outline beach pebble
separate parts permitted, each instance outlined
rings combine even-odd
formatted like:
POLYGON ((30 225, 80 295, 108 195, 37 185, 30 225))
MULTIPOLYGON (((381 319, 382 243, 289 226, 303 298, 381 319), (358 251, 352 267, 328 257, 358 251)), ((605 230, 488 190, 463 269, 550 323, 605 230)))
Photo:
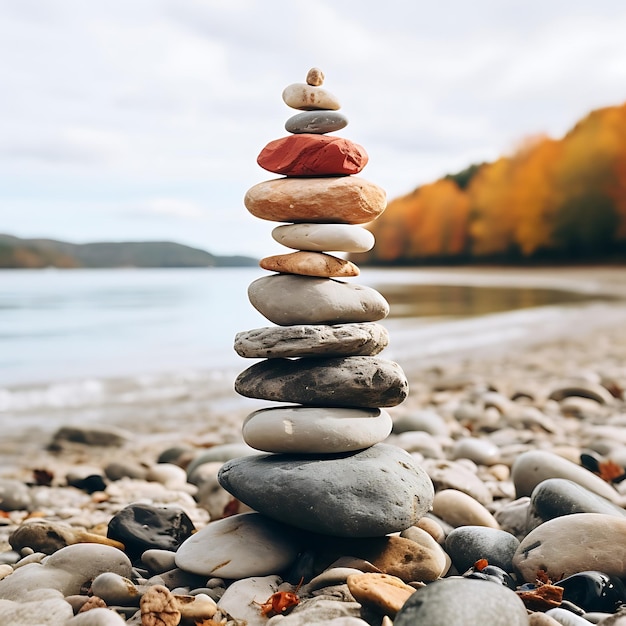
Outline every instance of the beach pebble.
POLYGON ((562 401, 570 397, 577 397, 590 399, 600 404, 613 404, 614 398, 608 390, 600 384, 581 380, 562 385, 555 388, 549 393, 549 399, 558 401, 562 401))
POLYGON ((251 447, 268 452, 309 453, 334 453, 363 449, 382 441, 388 436, 391 430, 391 418, 387 412, 382 409, 327 408, 294 406, 279 406, 259 410, 250 414, 243 423, 242 432, 244 439, 251 447))
POLYGON ((402 449, 384 444, 377 444, 363 451, 323 457, 288 455, 264 455, 233 460, 223 465, 218 477, 223 487, 253 509, 297 527, 325 534, 346 537, 372 537, 403 530, 412 525, 430 509, 433 496, 432 484, 425 472, 402 449))
MULTIPOLYGON (((187 539, 176 552, 176 564, 180 569, 193 573, 206 576, 218 576, 226 578, 244 578, 254 576, 265 576, 284 569, 293 563, 299 551, 298 539, 288 527, 257 513, 247 513, 232 516, 209 524, 187 539)), ((247 459, 238 459, 241 463, 247 459)))
POLYGON ((187 473, 183 468, 171 463, 157 463, 148 468, 145 476, 146 480, 158 482, 170 488, 184 488, 187 482, 187 473))
POLYGON ((225 612, 240 623, 244 623, 248 626, 264 626, 269 618, 261 613, 261 607, 273 594, 277 592, 282 581, 280 577, 276 575, 267 576, 256 576, 243 578, 232 583, 226 590, 217 605, 220 610, 225 612))
POLYGON ((622 577, 626 574, 626 520, 615 516, 592 513, 577 513, 549 520, 531 531, 521 542, 513 559, 513 564, 527 582, 534 582, 538 570, 542 568, 553 581, 582 571, 600 569, 606 574, 622 577), (576 550, 566 550, 563 546, 576 546, 576 550))
POLYGON ((375 239, 372 233, 361 226, 348 224, 299 223, 295 224, 286 224, 275 227, 271 233, 274 240, 283 245, 292 249, 322 252, 334 251, 355 253, 368 251, 375 245, 375 239))
POLYGON ((27 485, 17 480, 5 478, 0 478, 0 511, 30 510, 32 501, 30 491, 27 485))
POLYGON ((572 603, 586 612, 601 612, 613 614, 626 604, 626 589, 620 579, 614 576, 610 576, 600 571, 584 571, 565 578, 558 581, 558 586, 563 588, 563 599, 572 603))
POLYGON ((283 327, 265 327, 237 333, 235 337, 234 348, 239 355, 245 358, 266 358, 312 356, 374 356, 387 347, 389 339, 387 328, 376 323, 352 323, 354 324, 322 325, 299 325, 283 327))
POLYGON ((480 559, 486 559, 490 565, 494 565, 508 572, 512 571, 512 559, 520 543, 514 536, 507 532, 489 527, 468 525, 453 529, 447 537, 445 543, 446 550, 458 572, 464 572, 480 559))
POLYGON ((407 411, 396 415, 393 419, 393 433, 398 434, 409 431, 423 431, 439 437, 448 437, 450 434, 450 430, 444 419, 435 411, 426 409, 421 409, 407 411))
POLYGON ((132 440, 132 434, 125 430, 113 426, 93 425, 73 425, 60 427, 54 434, 49 447, 55 449, 62 447, 64 443, 76 443, 90 446, 113 447, 122 446, 132 440))
POLYGON ((288 86, 283 90, 282 97, 285 104, 292 108, 303 110, 337 110, 341 108, 339 102, 336 97, 327 90, 319 86, 300 83, 295 83, 288 86))
POLYGON ((312 111, 307 111, 291 116, 285 123, 285 130, 295 134, 306 133, 323 134, 337 131, 342 129, 348 125, 348 118, 338 111, 324 110, 316 110, 312 111))
POLYGON ((123 626, 128 623, 122 616, 115 611, 108 608, 97 607, 76 615, 64 623, 63 626, 123 626))
POLYGON ((127 552, 137 557, 146 550, 155 549, 176 550, 184 540, 188 538, 195 530, 195 526, 187 514, 181 509, 177 507, 158 507, 141 503, 134 503, 127 506, 114 515, 108 525, 107 536, 123 543, 127 552))
POLYGON ((235 381, 235 391, 242 396, 280 402, 289 402, 322 406, 378 408, 396 406, 408 396, 408 382, 404 373, 397 363, 377 357, 354 356, 333 358, 269 359, 254 364, 239 374, 235 381))
POLYGON ((306 77, 306 84, 314 86, 320 86, 324 83, 325 76, 322 70, 318 68, 314 67, 309 70, 306 77))
POLYGON ((351 593, 358 602, 372 606, 380 612, 394 617, 407 600, 416 590, 398 578, 387 574, 364 573, 350 575, 346 580, 351 593))
POLYGON ((255 185, 248 190, 244 198, 244 204, 251 214, 261 219, 280 222, 308 222, 363 224, 373 221, 385 210, 387 202, 385 191, 377 185, 357 176, 304 178, 288 177, 268 180, 255 185))
POLYGON ((332 176, 353 175, 359 173, 366 165, 368 161, 368 155, 363 147, 345 138, 321 134, 302 133, 290 135, 271 141, 263 148, 257 158, 258 165, 267 171, 288 176, 332 176))
POLYGON ((464 492, 483 505, 491 504, 493 497, 487 486, 483 482, 473 471, 459 461, 443 460, 432 460, 426 459, 423 464, 424 468, 428 473, 437 491, 448 489, 453 489, 464 492))
POLYGON ((141 598, 140 602, 141 616, 141 622, 142 626, 177 626, 180 622, 181 618, 181 614, 176 601, 173 595, 168 588, 161 585, 155 585, 148 588, 141 598))
POLYGON ((461 491, 454 489, 444 489, 436 493, 433 502, 433 513, 455 528, 468 525, 483 526, 498 530, 499 525, 491 513, 481 504, 469 495, 461 491))
POLYGON ((336 585, 346 583, 348 576, 355 574, 359 574, 364 573, 360 570, 352 567, 330 567, 309 581, 302 589, 302 593, 310 594, 312 592, 318 589, 336 585))
POLYGON ((275 616, 266 621, 267 626, 368 626, 368 623, 361 619, 361 605, 357 602, 333 600, 323 596, 305 599, 298 604, 288 616, 275 616))
POLYGON ((528 513, 528 531, 544 522, 554 518, 575 513, 598 513, 622 517, 626 517, 626 510, 591 491, 572 481, 560 478, 551 478, 543 481, 536 486, 531 495, 530 506, 528 513))
POLYGON ((333 279, 291 275, 287 274, 277 274, 256 279, 248 286, 248 296, 251 303, 262 315, 275 324, 285 326, 304 324, 334 324, 358 322, 373 322, 385 318, 389 312, 389 304, 379 292, 369 287, 340 281, 333 279))
POLYGON ((545 612, 545 616, 553 620, 562 626, 589 626, 590 622, 582 617, 564 608, 557 607, 549 609, 545 612))
POLYGON ((0 623, 10 626, 58 626, 66 624, 74 614, 70 605, 60 595, 58 598, 47 598, 39 600, 33 600, 26 602, 19 602, 0 599, 0 623))
POLYGON ((67 524, 36 518, 27 521, 18 527, 9 537, 9 541, 14 550, 19 551, 27 547, 37 552, 51 554, 64 547, 78 543, 99 543, 122 549, 124 544, 104 536, 88 532, 83 528, 73 527, 67 524))
POLYGON ((107 605, 138 605, 140 597, 139 589, 127 578, 111 572, 104 572, 96 577, 91 584, 91 593, 94 595, 103 599, 107 605))
POLYGON ((147 468, 134 460, 121 460, 113 461, 105 465, 104 472, 107 478, 114 481, 119 480, 126 477, 127 478, 142 480, 146 478, 147 468))
POLYGON ((510 533, 520 540, 528 533, 528 522, 530 506, 530 499, 527 495, 504 504, 494 513, 494 517, 499 524, 501 529, 510 533))
POLYGON ((217 612, 217 604, 211 597, 203 593, 198 593, 195 595, 188 595, 174 594, 177 606, 181 613, 181 618, 183 622, 188 620, 199 621, 208 619, 214 616, 217 612))
POLYGON ((438 459, 444 456, 441 443, 433 436, 427 432, 419 431, 407 431, 398 435, 394 435, 389 441, 410 453, 418 453, 427 458, 433 458, 438 459))
POLYGON ((263 258, 259 263, 260 267, 266 270, 282 273, 319 277, 353 277, 359 275, 359 268, 351 262, 325 253, 306 251, 300 251, 291 253, 271 256, 263 258))
POLYGON ((19 567, 10 575, 0 581, 0 599, 17 600, 23 598, 33 591, 38 592, 43 589, 52 589, 60 591, 64 595, 78 594, 82 587, 104 572, 112 572, 129 578, 131 574, 131 564, 129 558, 119 549, 104 545, 83 543, 68 546, 43 559, 40 563, 34 562, 19 567))
POLYGON ((617 491, 602 479, 584 468, 551 452, 543 450, 531 450, 520 455, 513 464, 511 475, 516 491, 517 497, 524 496, 530 496, 534 488, 541 482, 550 478, 561 478, 570 480, 595 493, 615 503, 619 503, 620 497, 617 491))
POLYGON ((393 622, 394 626, 413 626, 420 624, 431 626, 467 626, 471 624, 489 624, 489 626, 528 626, 528 620, 526 608, 515 592, 503 586, 483 581, 464 578, 450 578, 436 581, 416 591, 401 608, 393 622))
POLYGON ((217 462, 222 463, 231 459, 243 456, 258 454, 258 452, 246 444, 242 443, 227 443, 213 446, 200 452, 191 460, 186 469, 189 480, 193 481, 193 474, 198 467, 204 464, 217 462))
POLYGON ((454 459, 466 458, 471 460, 477 464, 489 466, 494 465, 500 461, 500 452, 498 446, 487 440, 473 437, 467 437, 457 440, 451 452, 451 458, 454 459))
POLYGON ((420 581, 429 582, 437 579, 446 570, 447 562, 440 546, 429 544, 423 541, 418 542, 411 539, 392 535, 387 537, 373 539, 360 552, 360 556, 364 557, 383 573, 397 577, 405 582, 420 581))
POLYGON ((442 546, 445 541, 445 535, 441 532, 441 527, 428 518, 424 517, 419 520, 416 526, 412 526, 400 533, 400 537, 408 539, 420 545, 424 548, 430 551, 433 561, 437 562, 436 568, 439 569, 439 576, 443 576, 448 570, 451 563, 449 555, 444 550, 442 546), (431 522, 435 529, 429 528, 431 522), (431 534, 434 530, 436 537, 431 534))
POLYGON ((157 549, 148 549, 141 554, 141 563, 152 573, 162 573, 172 569, 175 567, 175 553, 169 550, 157 549))

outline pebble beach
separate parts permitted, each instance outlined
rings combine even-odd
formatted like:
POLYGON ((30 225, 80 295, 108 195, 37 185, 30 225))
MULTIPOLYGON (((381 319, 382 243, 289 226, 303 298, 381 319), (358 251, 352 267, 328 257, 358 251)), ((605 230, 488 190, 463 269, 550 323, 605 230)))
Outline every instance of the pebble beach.
MULTIPOLYGON (((339 537, 298 529, 257 513, 227 492, 216 478, 227 460, 259 453, 243 443, 241 427, 247 415, 264 403, 243 399, 237 403, 229 381, 217 382, 201 416, 187 417, 186 399, 164 401, 159 414, 135 406, 133 423, 61 425, 47 440, 13 442, 13 460, 0 477, 0 624, 285 624, 481 624, 621 624, 626 536, 626 482, 620 481, 626 466, 625 404, 626 372, 626 307, 618 301, 600 317, 581 304, 569 313, 579 322, 550 331, 538 328, 522 341, 504 341, 488 350, 424 360, 415 344, 412 358, 402 360, 411 388, 407 400, 387 410, 393 421, 393 432, 382 443, 406 451, 408 461, 428 475, 434 494, 431 508, 407 529, 380 537, 339 537), (217 573, 225 560, 232 569, 217 573)), ((586 270, 604 289, 623 294, 620 270, 586 270)), ((298 501, 300 486, 276 479, 284 499, 298 501)), ((336 473, 330 478, 340 494, 344 477, 336 473)), ((343 510, 328 522, 340 526, 343 510)))

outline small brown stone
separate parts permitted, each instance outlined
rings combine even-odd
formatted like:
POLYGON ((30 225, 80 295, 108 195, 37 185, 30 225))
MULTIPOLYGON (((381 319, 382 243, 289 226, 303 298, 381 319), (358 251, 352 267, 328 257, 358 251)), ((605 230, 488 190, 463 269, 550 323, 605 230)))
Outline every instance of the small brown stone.
POLYGON ((142 626, 176 626, 180 623, 181 615, 177 602, 174 596, 167 587, 160 585, 155 585, 148 588, 140 600, 141 620, 142 626))
POLYGON ((306 79, 306 84, 313 86, 322 86, 325 77, 323 72, 318 68, 311 68, 307 74, 306 79))
POLYGON ((394 617, 407 600, 416 590, 408 585, 398 578, 387 574, 364 573, 348 575, 347 582, 350 591, 357 601, 366 605, 370 605, 388 615, 394 617))
POLYGON ((101 598, 97 596, 91 596, 82 606, 77 613, 83 613, 92 609, 97 608, 107 608, 106 602, 101 598))
POLYGON ((271 271, 282 273, 321 277, 350 277, 359 275, 359 268, 352 262, 324 253, 301 251, 291 253, 271 256, 262 259, 259 264, 261 268, 271 271))

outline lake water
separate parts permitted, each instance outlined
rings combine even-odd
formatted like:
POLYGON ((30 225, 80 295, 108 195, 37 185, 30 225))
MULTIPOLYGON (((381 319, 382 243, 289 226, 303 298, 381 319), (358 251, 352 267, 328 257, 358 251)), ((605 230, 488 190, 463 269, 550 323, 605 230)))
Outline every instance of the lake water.
MULTIPOLYGON (((235 333, 269 324, 247 300, 247 284, 267 273, 255 268, 213 268, 209 269, 0 271, 0 426, 3 430, 5 451, 10 444, 9 431, 17 429, 31 437, 36 429, 48 430, 57 422, 109 421, 115 423, 138 422, 139 411, 153 410, 153 419, 163 423, 178 418, 186 401, 190 420, 200 408, 215 407, 221 394, 223 403, 232 402, 234 376, 250 364, 232 350, 235 333)), ((584 307, 590 296, 567 290, 509 283, 507 277, 486 282, 480 272, 457 276, 453 270, 443 274, 426 270, 386 270, 365 268, 361 276, 351 281, 377 288, 391 303, 391 314, 383 323, 391 333, 391 344, 383 355, 406 366, 412 360, 477 349, 534 334, 537 328, 548 330, 563 327, 564 313, 571 303, 584 307)))

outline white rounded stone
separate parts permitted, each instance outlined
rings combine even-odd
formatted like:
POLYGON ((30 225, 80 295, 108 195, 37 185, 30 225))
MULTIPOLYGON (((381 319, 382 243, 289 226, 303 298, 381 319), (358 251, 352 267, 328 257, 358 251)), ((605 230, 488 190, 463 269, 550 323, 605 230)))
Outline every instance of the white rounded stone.
POLYGON ((266 408, 251 413, 244 422, 242 429, 243 438, 251 447, 268 452, 289 453, 336 453, 364 449, 384 440, 391 433, 392 419, 384 409, 335 408, 288 406, 266 408))
POLYGON ((292 249, 322 252, 334 251, 356 253, 365 252, 373 248, 375 241, 374 235, 369 231, 359 225, 344 224, 296 223, 298 224, 286 224, 275 227, 271 233, 274 240, 283 245, 292 249))
POLYGON ((301 110, 316 110, 320 109, 331 110, 336 110, 340 109, 340 104, 337 98, 327 90, 319 86, 312 85, 301 83, 295 83, 288 86, 283 90, 282 97, 283 101, 290 107, 301 110))
POLYGON ((288 527, 257 513, 247 513, 236 515, 210 523, 183 542, 177 551, 175 561, 178 568, 193 573, 204 576, 218 576, 222 578, 238 579, 254 576, 265 576, 289 567, 297 556, 299 548, 288 527))

